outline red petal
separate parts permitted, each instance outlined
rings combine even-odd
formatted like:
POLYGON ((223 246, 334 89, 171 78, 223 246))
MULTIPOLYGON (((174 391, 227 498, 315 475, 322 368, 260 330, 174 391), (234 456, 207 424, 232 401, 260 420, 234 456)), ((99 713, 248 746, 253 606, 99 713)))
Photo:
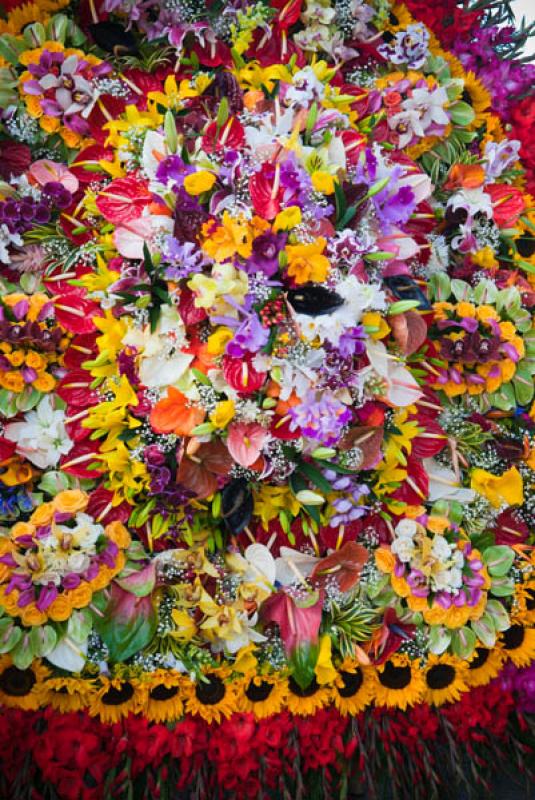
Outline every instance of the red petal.
POLYGON ((56 392, 60 398, 70 406, 79 410, 95 404, 99 402, 99 396, 97 392, 89 388, 93 378, 86 370, 73 370, 61 380, 56 388, 56 392))
POLYGON ((145 182, 132 177, 115 179, 101 191, 96 200, 97 207, 106 220, 115 224, 129 222, 140 217, 144 208, 151 200, 151 195, 145 182))
POLYGON ((94 442, 81 442, 75 444, 68 454, 64 456, 60 459, 60 468, 64 471, 79 478, 94 479, 100 477, 102 471, 99 469, 89 469, 90 464, 99 462, 98 456, 98 445, 94 442), (81 461, 70 466, 66 466, 76 459, 91 455, 95 458, 88 457, 81 461))
POLYGON ((85 334, 90 333, 96 329, 92 318, 101 315, 101 309, 96 303, 86 298, 82 298, 73 294, 63 295, 55 301, 55 314, 57 322, 67 331, 79 334, 85 334))

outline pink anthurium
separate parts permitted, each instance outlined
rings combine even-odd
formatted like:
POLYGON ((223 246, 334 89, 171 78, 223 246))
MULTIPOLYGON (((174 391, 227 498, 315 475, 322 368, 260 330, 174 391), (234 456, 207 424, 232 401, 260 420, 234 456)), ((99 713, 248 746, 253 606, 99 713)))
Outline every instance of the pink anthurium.
POLYGON ((240 465, 246 468, 253 465, 260 455, 262 447, 269 435, 268 431, 256 423, 237 423, 230 426, 226 444, 229 452, 236 462, 240 465))

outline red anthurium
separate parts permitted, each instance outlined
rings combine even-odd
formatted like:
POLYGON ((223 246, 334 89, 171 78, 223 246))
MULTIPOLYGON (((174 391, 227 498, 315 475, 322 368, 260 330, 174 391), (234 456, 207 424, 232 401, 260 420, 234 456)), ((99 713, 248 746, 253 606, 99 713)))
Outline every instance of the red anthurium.
POLYGON ((102 313, 99 305, 91 300, 79 296, 73 293, 68 293, 56 298, 54 305, 56 320, 64 329, 70 332, 80 334, 88 334, 95 330, 95 326, 92 318, 96 316, 101 316, 102 313))
POLYGON ((96 201, 97 207, 106 220, 115 224, 120 223, 124 224, 140 217, 144 208, 152 201, 152 196, 145 182, 131 176, 123 178, 119 178, 113 181, 100 192, 96 201))
POLYGON ((513 227, 526 207, 523 193, 520 189, 504 184, 492 184, 485 187, 485 191, 491 196, 493 208, 493 217, 495 222, 498 227, 503 228, 513 227))
POLYGON ((208 67, 216 67, 224 64, 229 65, 233 62, 229 47, 219 40, 215 41, 206 41, 203 46, 198 42, 192 47, 192 51, 196 54, 201 64, 208 67))
POLYGON ((284 195, 284 190, 280 183, 280 164, 274 165, 270 163, 264 163, 260 169, 252 175, 249 181, 249 187, 251 198, 255 212, 260 216, 266 219, 270 220, 274 219, 281 209, 284 195))
POLYGON ((98 393, 90 388, 93 378, 86 370, 79 369, 70 371, 59 383, 56 388, 56 392, 63 401, 75 408, 81 409, 98 403, 100 399, 98 393))
POLYGON ((107 172, 100 166, 99 162, 104 161, 113 161, 113 151, 110 149, 98 144, 94 144, 81 150, 77 155, 75 159, 69 166, 69 170, 76 176, 80 183, 92 183, 97 182, 109 177, 107 172))
POLYGON ((524 543, 530 535, 530 531, 526 523, 520 519, 513 509, 506 509, 498 515, 493 531, 495 538, 496 544, 512 546, 524 543))
POLYGON ((69 453, 61 458, 60 463, 60 468, 64 471, 78 478, 97 479, 100 475, 100 471, 98 467, 90 469, 89 465, 100 463, 98 455, 98 443, 85 441, 76 443, 69 453))
POLYGON ((266 378, 266 373, 258 372, 252 365, 252 361, 251 357, 245 357, 240 359, 226 356, 223 359, 223 372, 225 379, 230 386, 237 391, 243 394, 251 394, 257 391, 263 384, 266 378))
POLYGON ((311 577, 313 585, 319 587, 324 587, 327 582, 334 579, 337 583, 341 592, 346 592, 353 588, 358 582, 363 568, 368 559, 368 552, 365 547, 353 541, 348 541, 340 548, 318 562, 313 571, 311 577))
POLYGON ((236 117, 230 117, 220 128, 215 120, 207 126, 202 139, 202 148, 209 153, 232 149, 239 149, 243 146, 245 139, 244 128, 236 117))
POLYGON ((427 417, 423 422, 419 417, 418 419, 419 424, 423 426, 425 423, 425 431, 420 434, 412 440, 412 456, 419 458, 429 458, 434 456, 441 452, 447 444, 447 436, 437 422, 427 417))
POLYGON ((200 323, 207 317, 207 313, 205 309, 196 307, 195 302, 196 296, 189 288, 183 287, 180 291, 178 307, 178 310, 183 322, 187 326, 191 326, 200 323))
POLYGON ((111 522, 118 521, 126 523, 130 516, 132 508, 125 502, 120 503, 119 505, 113 506, 112 502, 114 497, 114 493, 102 486, 99 487, 89 494, 88 513, 101 523, 105 525, 111 522))
POLYGON ((72 340, 64 356, 64 366, 71 371, 81 369, 81 366, 85 361, 94 359, 98 353, 98 349, 96 343, 96 333, 76 335, 72 340))
POLYGON ((279 627, 286 652, 289 656, 298 648, 303 645, 312 645, 317 643, 322 612, 322 597, 314 592, 306 604, 299 604, 289 595, 282 591, 270 596, 263 604, 261 608, 261 616, 264 623, 276 623, 279 627))
POLYGON ((419 458, 412 456, 407 459, 407 477, 402 484, 392 495, 394 499, 416 506, 421 504, 428 494, 429 484, 429 479, 426 471, 419 458))
POLYGON ((118 119, 124 111, 126 106, 126 100, 106 94, 99 97, 88 118, 88 122, 90 126, 91 136, 97 143, 104 145, 108 136, 108 131, 104 126, 112 119, 118 119))
POLYGON ((296 23, 300 16, 303 4, 303 0, 271 0, 270 6, 278 11, 274 19, 274 24, 276 24, 279 29, 287 29, 296 23))

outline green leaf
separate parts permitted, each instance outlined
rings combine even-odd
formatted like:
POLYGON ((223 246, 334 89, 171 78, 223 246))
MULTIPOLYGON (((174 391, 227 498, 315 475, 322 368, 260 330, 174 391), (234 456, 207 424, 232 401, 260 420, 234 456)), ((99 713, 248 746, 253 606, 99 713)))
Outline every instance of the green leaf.
POLYGON ((535 392, 535 387, 530 368, 526 369, 521 362, 517 367, 515 375, 513 379, 513 384, 517 401, 520 406, 527 406, 533 399, 535 392))
POLYGON ((494 577, 504 577, 510 570, 514 561, 515 555, 514 551, 510 547, 503 545, 497 545, 487 549, 483 554, 483 560, 486 565, 490 575, 494 577))
POLYGON ((325 494, 329 494, 333 491, 332 487, 328 480, 324 477, 320 471, 310 464, 304 461, 299 463, 298 471, 304 474, 318 489, 325 494))
POLYGON ((292 676, 301 689, 306 689, 312 682, 315 676, 314 670, 317 660, 319 646, 308 644, 302 644, 294 650, 289 660, 289 664, 292 672, 292 676))

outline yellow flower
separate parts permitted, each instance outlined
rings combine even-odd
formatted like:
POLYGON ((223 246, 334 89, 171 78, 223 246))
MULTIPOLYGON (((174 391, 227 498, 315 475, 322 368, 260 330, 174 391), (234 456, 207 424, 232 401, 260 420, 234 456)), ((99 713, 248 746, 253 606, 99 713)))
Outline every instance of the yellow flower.
POLYGON ((301 209, 297 206, 290 206, 277 214, 273 224, 273 228, 275 231, 288 230, 300 224, 302 218, 301 209))
POLYGON ((485 322, 488 320, 498 320, 498 314, 495 308, 491 306, 487 305, 482 305, 477 308, 476 312, 476 316, 479 321, 485 322))
POLYGON ((260 484, 254 492, 254 514, 262 520, 263 527, 267 530, 269 521, 279 516, 280 511, 288 513, 291 517, 295 517, 299 512, 301 507, 299 502, 288 487, 283 487, 270 486, 266 484, 260 484))
POLYGON ((321 637, 317 661, 314 670, 316 677, 317 683, 321 685, 333 683, 337 676, 337 672, 332 663, 332 645, 331 638, 326 634, 321 637))
POLYGON ((227 343, 232 340, 234 334, 230 328, 221 325, 214 333, 210 335, 207 341, 207 352, 209 355, 218 356, 224 353, 227 343))
POLYGON ((184 180, 184 187, 187 193, 194 196, 200 195, 204 192, 209 191, 213 186, 216 180, 216 176, 212 173, 205 170, 203 170, 187 175, 184 180))
POLYGON ((235 672, 239 672, 245 675, 256 670, 258 662, 254 655, 255 645, 251 643, 240 649, 236 655, 236 658, 233 667, 235 672))
POLYGON ((226 400, 218 403, 214 411, 209 417, 211 423, 218 429, 225 429, 234 416, 235 412, 235 403, 231 400, 226 400))
POLYGON ((105 290, 120 278, 120 272, 109 270, 102 256, 97 254, 96 260, 97 262, 97 267, 96 271, 92 271, 87 273, 80 278, 79 283, 87 289, 89 293, 100 292, 105 290))
POLYGON ((485 269, 491 269, 497 266, 498 262, 495 257, 492 248, 488 245, 470 256, 472 261, 472 262, 485 269))
POLYGON ((176 628, 175 628, 169 632, 172 637, 185 642, 190 641, 197 632, 197 628, 193 619, 186 610, 173 609, 171 616, 176 628))
POLYGON ((297 284, 306 283, 310 281, 315 282, 322 282, 326 279, 330 267, 329 260, 322 254, 326 245, 326 241, 323 237, 319 237, 315 242, 295 245, 288 245, 285 249, 288 259, 288 275, 294 278, 297 284))
POLYGON ((505 502, 508 505, 520 505, 524 502, 522 477, 516 467, 512 467, 500 476, 496 476, 486 470, 478 468, 473 470, 471 478, 471 488, 483 496, 490 502, 493 507, 498 508, 505 502))
POLYGON ((312 185, 316 191, 328 195, 334 193, 335 181, 332 175, 325 171, 319 170, 313 173, 311 177, 312 185))
POLYGON ((368 312, 362 316, 362 323, 372 339, 376 340, 385 338, 391 330, 385 318, 381 316, 378 312, 368 312))
POLYGON ((243 215, 236 217, 231 216, 228 211, 224 211, 222 219, 222 224, 214 228, 213 222, 208 222, 203 225, 202 232, 204 240, 201 248, 217 262, 222 262, 238 254, 244 258, 250 257, 252 250, 252 232, 250 224, 243 215))

